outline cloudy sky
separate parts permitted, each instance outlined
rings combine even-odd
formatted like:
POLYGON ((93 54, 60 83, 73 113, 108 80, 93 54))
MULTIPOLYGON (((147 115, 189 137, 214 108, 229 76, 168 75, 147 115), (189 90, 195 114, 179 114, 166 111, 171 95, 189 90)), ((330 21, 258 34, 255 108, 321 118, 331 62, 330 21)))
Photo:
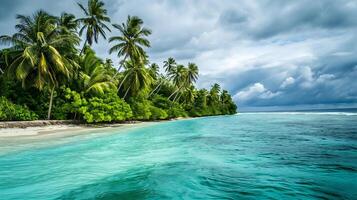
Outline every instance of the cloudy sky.
MULTIPOLYGON (((222 87, 230 91, 241 110, 260 110, 357 107, 357 0, 297 0, 293 1, 279 0, 196 0, 107 0, 105 3, 113 23, 122 23, 128 15, 136 15, 142 18, 146 26, 154 32, 150 37, 152 46, 148 51, 151 61, 162 65, 162 61, 169 57, 174 57, 179 63, 196 62, 200 68, 200 79, 197 83, 198 87, 208 87, 215 82, 220 83, 222 87)), ((75 2, 86 2, 66 0, 57 1, 43 0, 2 0, 0 10, 0 35, 14 33, 15 14, 23 14, 28 15, 39 9, 44 9, 53 14, 57 15, 64 11, 72 13, 78 17, 83 16, 75 2)), ((100 56, 118 61, 115 55, 108 55, 109 44, 105 41, 101 41, 93 47, 100 56)), ((109 35, 118 34, 114 29, 109 35)))

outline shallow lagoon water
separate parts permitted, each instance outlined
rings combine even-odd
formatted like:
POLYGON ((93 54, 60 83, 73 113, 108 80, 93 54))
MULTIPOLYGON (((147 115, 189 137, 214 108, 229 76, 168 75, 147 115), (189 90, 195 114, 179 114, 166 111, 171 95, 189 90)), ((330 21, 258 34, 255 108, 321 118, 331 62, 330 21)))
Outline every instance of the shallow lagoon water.
POLYGON ((31 143, 15 151, 0 154, 0 199, 7 200, 34 199, 38 200, 45 199, 357 199, 357 113, 251 113, 228 116, 210 117, 159 123, 147 126, 122 130, 106 130, 106 134, 99 132, 39 142, 31 143))

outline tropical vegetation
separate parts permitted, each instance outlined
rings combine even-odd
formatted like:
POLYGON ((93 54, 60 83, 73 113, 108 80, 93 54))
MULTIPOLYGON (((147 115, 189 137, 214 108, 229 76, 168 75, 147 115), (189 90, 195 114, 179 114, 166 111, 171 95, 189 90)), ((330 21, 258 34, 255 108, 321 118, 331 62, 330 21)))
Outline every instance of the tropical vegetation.
POLYGON ((78 3, 79 8, 83 11, 83 16, 78 18, 71 13, 64 13, 59 16, 52 15, 42 10, 38 11, 31 16, 18 15, 15 34, 0 36, 0 43, 3 47, 0 51, 0 120, 72 119, 85 121, 89 123, 108 122, 115 122, 129 120, 161 120, 180 117, 234 114, 237 108, 227 90, 222 90, 219 84, 215 83, 209 90, 196 88, 195 84, 199 77, 199 69, 197 65, 191 62, 186 65, 179 63, 171 57, 164 61, 162 66, 156 63, 151 63, 146 51, 151 45, 148 36, 153 32, 145 26, 143 20, 136 16, 128 16, 124 23, 110 25, 111 20, 107 14, 104 3, 99 0, 89 0, 87 6, 78 3), (116 66, 111 59, 101 59, 91 47, 93 43, 97 43, 99 39, 106 40, 108 32, 112 32, 113 36, 108 38, 108 52, 117 56, 120 61, 116 66))

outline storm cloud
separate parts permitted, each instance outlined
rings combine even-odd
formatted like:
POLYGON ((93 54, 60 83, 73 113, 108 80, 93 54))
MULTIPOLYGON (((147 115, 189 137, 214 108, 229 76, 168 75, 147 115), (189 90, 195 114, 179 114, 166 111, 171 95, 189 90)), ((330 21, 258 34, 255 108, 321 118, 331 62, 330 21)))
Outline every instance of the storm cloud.
MULTIPOLYGON (((230 91, 241 110, 249 108, 278 107, 286 108, 309 107, 327 108, 340 106, 349 107, 357 107, 357 2, 353 0, 318 0, 314 1, 302 0, 289 1, 281 0, 263 0, 259 1, 243 0, 226 0, 222 1, 204 0, 193 1, 189 0, 176 1, 172 0, 124 0, 120 1, 109 0, 105 1, 113 23, 122 23, 128 15, 136 15, 142 18, 146 26, 154 32, 150 37, 152 46, 148 51, 151 61, 160 64, 169 57, 174 57, 179 63, 196 62, 200 68, 200 79, 197 84, 198 87, 208 87, 217 82, 230 91)), ((28 15, 41 8, 57 15, 64 11, 72 13, 79 17, 83 15, 74 1, 68 0, 58 1, 36 0, 31 1, 21 0, 3 0, 0 9, 0 35, 14 33, 15 14, 23 14, 28 15)), ((105 58, 112 58, 117 64, 118 58, 107 53, 110 45, 107 41, 102 40, 93 46, 99 55, 105 58)), ((117 31, 113 30, 109 35, 116 35, 117 31)))

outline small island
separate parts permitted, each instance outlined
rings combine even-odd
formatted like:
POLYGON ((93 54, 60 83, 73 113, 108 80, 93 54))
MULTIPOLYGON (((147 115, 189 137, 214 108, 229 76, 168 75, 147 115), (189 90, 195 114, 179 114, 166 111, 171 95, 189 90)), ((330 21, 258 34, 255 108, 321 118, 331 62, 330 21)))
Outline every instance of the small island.
POLYGON ((236 114, 237 108, 230 94, 216 83, 208 89, 194 87, 199 75, 198 66, 194 63, 177 63, 174 58, 169 58, 160 65, 156 63, 151 63, 145 50, 151 46, 148 37, 152 31, 143 25, 143 20, 136 16, 128 16, 125 22, 113 22, 108 15, 104 3, 97 0, 89 0, 87 6, 78 3, 79 8, 83 11, 83 16, 77 17, 72 14, 63 12, 61 16, 54 16, 41 9, 31 16, 17 15, 16 33, 9 35, 0 36, 0 43, 7 48, 0 49, 0 121, 64 120, 72 120, 87 123, 109 123, 129 121, 140 121, 163 120, 178 118, 236 114), (111 59, 100 58, 91 47, 95 43, 108 41, 108 51, 112 54, 116 54, 121 61, 115 64, 111 59), (112 32, 114 36, 107 38, 107 32, 112 32))

